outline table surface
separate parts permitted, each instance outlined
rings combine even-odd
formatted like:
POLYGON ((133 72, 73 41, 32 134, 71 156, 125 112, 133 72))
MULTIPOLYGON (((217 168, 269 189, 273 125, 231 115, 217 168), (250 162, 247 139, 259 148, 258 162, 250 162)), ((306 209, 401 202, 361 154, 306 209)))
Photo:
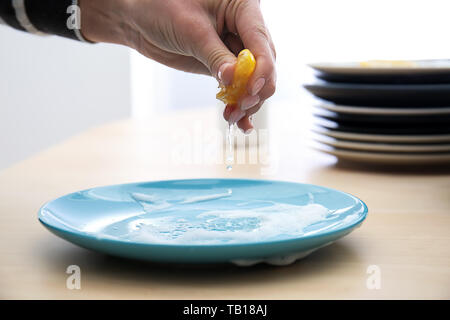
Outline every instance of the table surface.
MULTIPOLYGON (((230 172, 226 170, 221 152, 224 146, 221 139, 224 126, 217 108, 210 108, 158 115, 146 121, 129 119, 91 129, 0 172, 0 298, 29 299, 110 299, 368 299, 450 298, 450 170, 448 166, 428 168, 407 168, 367 167, 338 163, 333 157, 314 151, 308 147, 307 112, 294 105, 270 105, 266 116, 256 119, 262 127, 268 122, 267 130, 256 131, 261 143, 258 150, 264 155, 268 149, 272 157, 235 165, 230 172), (51 234, 38 222, 37 212, 45 202, 74 191, 104 185, 153 180, 209 177, 274 179, 316 184, 338 189, 359 196, 369 206, 369 214, 362 227, 340 240, 289 266, 279 267, 264 265, 242 268, 231 265, 205 266, 168 265, 147 263, 111 257, 82 249, 51 234), (78 265, 81 270, 81 290, 69 290, 66 286, 68 265, 78 265), (368 286, 373 264, 379 272, 380 285, 379 289, 368 286), (211 154, 219 155, 214 163, 211 154)), ((254 148, 247 148, 248 156, 254 148)))

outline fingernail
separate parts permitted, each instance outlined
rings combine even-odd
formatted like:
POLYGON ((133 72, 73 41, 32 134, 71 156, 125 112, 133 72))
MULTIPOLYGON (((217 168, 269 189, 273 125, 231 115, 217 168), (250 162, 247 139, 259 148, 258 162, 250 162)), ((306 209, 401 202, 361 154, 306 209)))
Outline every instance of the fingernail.
POLYGON ((253 128, 251 128, 247 129, 244 133, 245 135, 249 135, 253 130, 253 128))
POLYGON ((263 78, 261 78, 257 80, 253 86, 252 90, 251 91, 251 95, 254 96, 259 93, 259 92, 263 87, 265 83, 265 79, 263 78))
POLYGON ((244 130, 241 128, 239 128, 242 133, 246 135, 250 134, 253 130, 253 128, 250 128, 246 130, 244 130))
POLYGON ((229 123, 233 124, 237 122, 244 117, 245 114, 246 113, 241 110, 238 109, 234 111, 231 114, 229 119, 229 123))
POLYGON ((247 110, 256 105, 260 100, 259 96, 255 95, 257 96, 250 96, 243 99, 241 103, 241 109, 243 110, 247 110))
POLYGON ((226 85, 226 83, 224 83, 223 74, 225 70, 228 66, 229 65, 231 64, 229 63, 223 63, 219 68, 217 76, 218 79, 221 83, 226 85))

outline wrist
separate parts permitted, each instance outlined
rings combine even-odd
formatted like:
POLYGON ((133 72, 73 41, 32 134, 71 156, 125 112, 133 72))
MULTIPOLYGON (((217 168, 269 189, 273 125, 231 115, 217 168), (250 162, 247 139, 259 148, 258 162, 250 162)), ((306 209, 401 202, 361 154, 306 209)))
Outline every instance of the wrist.
POLYGON ((84 38, 93 42, 103 42, 121 44, 127 44, 126 39, 128 25, 127 24, 128 3, 131 0, 78 0, 81 12, 81 32, 84 38))

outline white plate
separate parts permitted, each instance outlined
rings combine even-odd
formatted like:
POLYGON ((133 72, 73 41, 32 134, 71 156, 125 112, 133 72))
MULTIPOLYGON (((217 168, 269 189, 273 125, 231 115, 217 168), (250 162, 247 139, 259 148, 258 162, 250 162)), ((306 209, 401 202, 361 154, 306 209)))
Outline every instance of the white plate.
POLYGON ((401 66, 391 67, 367 67, 361 66, 360 62, 322 62, 309 64, 310 67, 321 72, 337 75, 405 75, 428 74, 450 73, 450 60, 416 60, 410 62, 415 63, 413 67, 409 66, 399 67, 401 66))
POLYGON ((427 164, 450 164, 450 153, 435 154, 393 153, 371 152, 354 151, 335 148, 321 144, 314 144, 312 147, 317 150, 336 156, 337 159, 362 163, 379 164, 406 164, 410 165, 427 164))
POLYGON ((396 144, 369 142, 363 142, 343 140, 321 135, 314 135, 313 139, 319 142, 336 148, 351 149, 357 151, 381 151, 401 153, 408 152, 412 153, 443 152, 450 152, 450 144, 396 144))
POLYGON ((361 141, 384 142, 393 142, 416 143, 433 143, 450 142, 450 134, 443 134, 421 135, 392 135, 372 134, 354 133, 339 131, 318 126, 314 126, 311 131, 331 137, 336 138, 348 140, 361 141))
POLYGON ((408 116, 415 115, 431 115, 450 114, 450 107, 428 108, 383 108, 377 107, 355 106, 338 105, 327 103, 321 103, 316 105, 317 107, 331 111, 335 112, 353 114, 380 115, 404 115, 408 116))

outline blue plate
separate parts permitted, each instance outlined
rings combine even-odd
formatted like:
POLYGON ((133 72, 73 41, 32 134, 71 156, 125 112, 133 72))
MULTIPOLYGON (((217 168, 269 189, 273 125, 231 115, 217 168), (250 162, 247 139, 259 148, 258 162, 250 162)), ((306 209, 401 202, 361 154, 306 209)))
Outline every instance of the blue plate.
POLYGON ((233 179, 196 179, 137 183, 95 188, 70 194, 47 203, 39 211, 39 221, 56 235, 82 247, 117 256, 152 261, 182 263, 215 263, 232 262, 243 265, 248 265, 263 261, 274 264, 288 264, 305 255, 346 235, 362 223, 368 212, 366 205, 359 199, 346 193, 319 186, 278 181, 233 179))

